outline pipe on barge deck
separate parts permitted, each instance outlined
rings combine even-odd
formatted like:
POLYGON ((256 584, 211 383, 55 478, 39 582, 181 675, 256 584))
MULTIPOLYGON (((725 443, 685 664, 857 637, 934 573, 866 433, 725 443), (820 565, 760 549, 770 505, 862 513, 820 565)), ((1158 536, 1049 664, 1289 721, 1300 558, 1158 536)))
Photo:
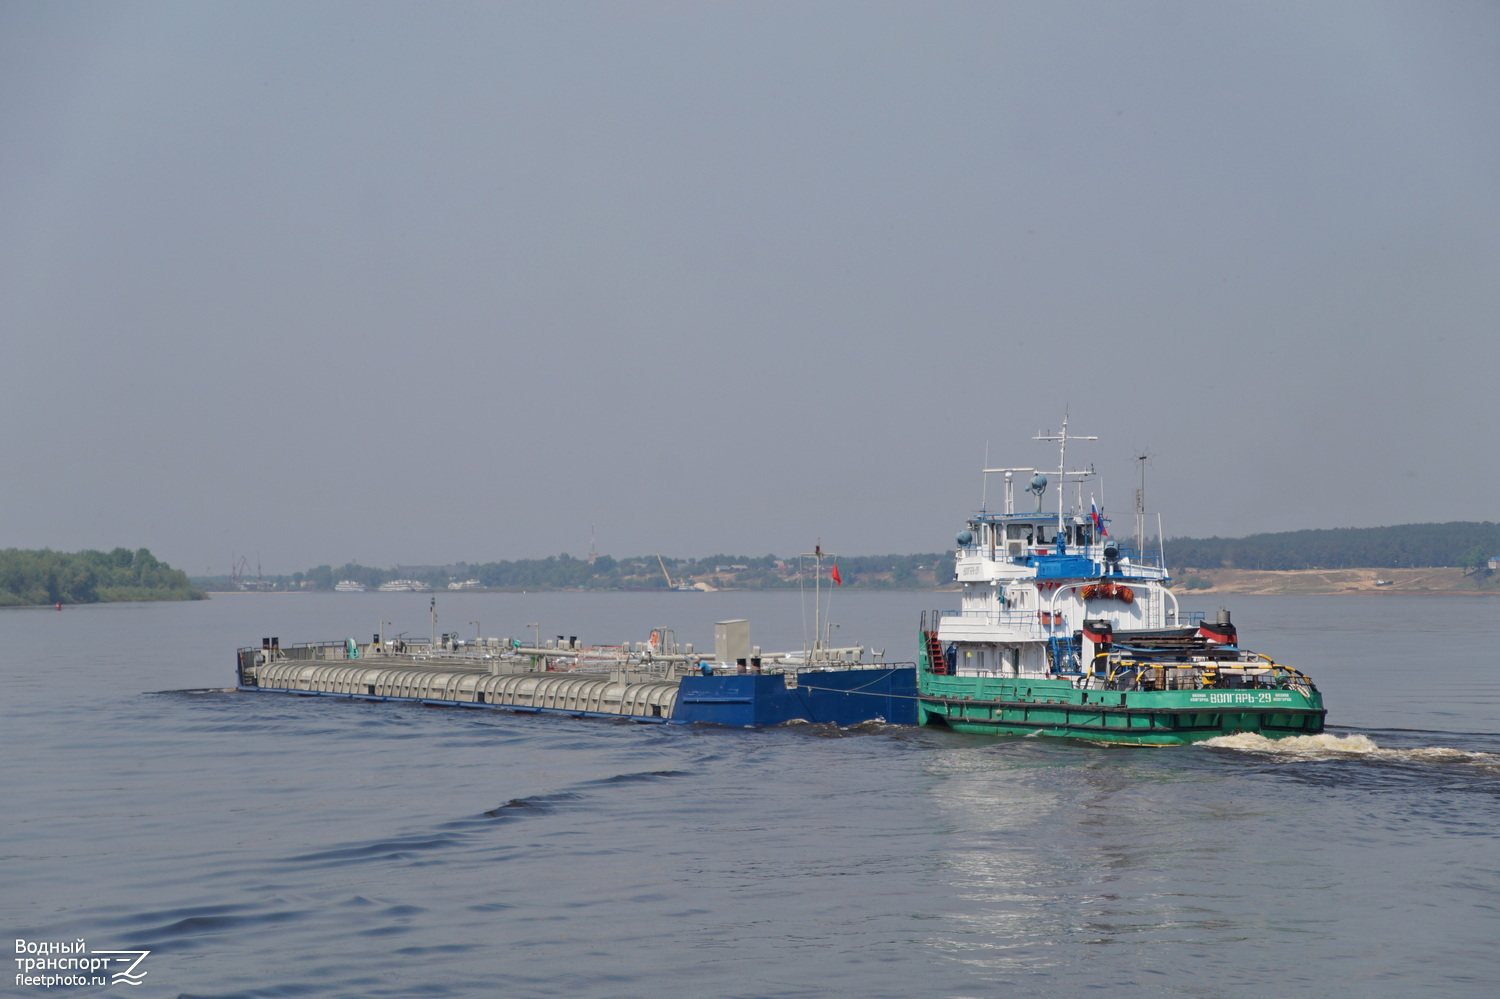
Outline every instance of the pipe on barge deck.
POLYGON ((325 694, 358 698, 414 700, 596 715, 613 715, 663 722, 671 718, 680 685, 675 681, 649 679, 627 682, 608 676, 540 672, 496 673, 481 669, 462 667, 452 668, 358 660, 336 663, 279 660, 255 667, 253 685, 241 684, 246 689, 295 693, 325 694))

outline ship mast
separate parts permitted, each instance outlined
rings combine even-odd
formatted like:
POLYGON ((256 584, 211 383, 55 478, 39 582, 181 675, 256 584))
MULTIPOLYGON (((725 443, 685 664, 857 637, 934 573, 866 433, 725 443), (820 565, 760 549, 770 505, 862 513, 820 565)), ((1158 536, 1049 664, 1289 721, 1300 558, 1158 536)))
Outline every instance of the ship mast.
POLYGON ((1061 433, 1057 435, 1049 433, 1045 435, 1039 434, 1033 439, 1041 441, 1054 441, 1059 443, 1058 485, 1058 506, 1057 529, 1059 538, 1065 535, 1065 486, 1067 475, 1065 455, 1067 442, 1071 440, 1080 441, 1093 441, 1099 439, 1095 436, 1069 435, 1068 430, 1069 415, 1065 412, 1061 433))
POLYGON ((1138 553, 1144 553, 1145 505, 1146 467, 1150 454, 1149 452, 1138 455, 1140 483, 1135 495, 1136 543, 1136 549, 1138 553))

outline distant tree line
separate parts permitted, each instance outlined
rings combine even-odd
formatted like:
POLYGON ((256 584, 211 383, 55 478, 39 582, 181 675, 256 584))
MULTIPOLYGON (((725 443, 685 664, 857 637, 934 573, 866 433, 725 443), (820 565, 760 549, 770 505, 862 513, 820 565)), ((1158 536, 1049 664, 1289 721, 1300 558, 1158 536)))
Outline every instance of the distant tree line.
MULTIPOLYGON (((283 590, 332 590, 341 579, 359 582, 371 590, 392 579, 414 579, 442 591, 451 582, 475 580, 486 589, 518 590, 603 589, 666 590, 668 573, 674 584, 702 582, 717 588, 756 589, 792 588, 812 584, 813 560, 790 556, 713 555, 695 559, 597 556, 593 562, 564 553, 543 558, 433 566, 372 567, 351 563, 236 583, 228 577, 202 577, 193 581, 207 589, 257 588, 283 590)), ((1243 538, 1169 539, 1164 543, 1169 566, 1176 572, 1192 568, 1235 568, 1268 570, 1459 566, 1479 571, 1492 555, 1500 554, 1500 525, 1484 521, 1372 528, 1346 528, 1251 535, 1243 538)), ((823 561, 825 583, 836 560, 844 588, 925 589, 954 582, 953 551, 904 555, 844 556, 823 561)))
POLYGON ((87 550, 74 554, 44 550, 0 549, 0 606, 90 603, 120 601, 202 600, 206 595, 191 585, 186 574, 158 560, 145 547, 132 552, 122 547, 108 552, 87 550))
POLYGON ((1447 522, 1371 528, 1343 528, 1260 534, 1239 538, 1169 539, 1164 543, 1169 566, 1175 568, 1228 568, 1270 570, 1430 567, 1454 567, 1477 568, 1500 551, 1500 524, 1489 522, 1447 522))
MULTIPOLYGON (((666 590, 669 574, 673 584, 703 582, 715 587, 745 589, 792 588, 813 583, 815 560, 769 555, 759 557, 719 554, 693 559, 645 556, 618 559, 603 554, 592 561, 565 553, 544 558, 434 566, 399 566, 381 569, 350 562, 338 567, 321 565, 303 572, 236 581, 226 576, 195 578, 197 584, 209 589, 332 590, 340 580, 355 581, 372 590, 393 579, 412 579, 442 591, 451 582, 475 580, 486 589, 525 590, 590 589, 666 590)), ((824 583, 831 583, 831 572, 836 560, 844 588, 927 588, 953 580, 951 554, 931 553, 912 555, 850 556, 823 560, 824 583)))

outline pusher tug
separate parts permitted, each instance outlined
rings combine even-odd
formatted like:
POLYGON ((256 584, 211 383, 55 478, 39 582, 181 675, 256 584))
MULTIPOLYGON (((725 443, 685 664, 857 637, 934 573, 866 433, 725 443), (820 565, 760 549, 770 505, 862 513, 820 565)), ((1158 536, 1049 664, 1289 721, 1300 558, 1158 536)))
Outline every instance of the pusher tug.
POLYGON ((1228 611, 1220 609, 1212 620, 1179 608, 1162 551, 1146 552, 1139 533, 1134 548, 1117 543, 1093 502, 1083 511, 1081 484, 1094 470, 1067 471, 1067 443, 1097 438, 1068 435, 1066 416, 1061 433, 1034 438, 1058 444, 1057 511, 1041 510, 1048 477, 1035 468, 983 469, 984 475, 1004 474, 1004 513, 979 512, 957 536, 956 570, 962 593, 960 610, 922 614, 918 724, 942 724, 966 733, 1062 736, 1119 744, 1181 745, 1246 731, 1272 739, 1322 733, 1326 714, 1320 693, 1304 673, 1241 647, 1228 611), (1015 512, 1014 478, 1030 475, 1026 490, 1037 497, 1034 512, 1015 512), (1079 483, 1073 510, 1067 509, 1067 483, 1079 483))

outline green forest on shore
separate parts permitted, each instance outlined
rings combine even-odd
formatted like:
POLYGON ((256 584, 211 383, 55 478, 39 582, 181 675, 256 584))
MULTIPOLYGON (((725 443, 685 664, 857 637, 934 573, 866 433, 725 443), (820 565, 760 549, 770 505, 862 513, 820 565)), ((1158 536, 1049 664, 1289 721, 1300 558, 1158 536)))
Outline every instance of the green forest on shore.
MULTIPOLYGON (((351 563, 335 568, 325 564, 303 572, 244 581, 223 577, 198 578, 192 582, 209 590, 332 590, 338 581, 351 580, 372 589, 392 579, 413 579, 440 591, 453 583, 500 590, 622 589, 651 590, 685 582, 706 588, 753 589, 792 588, 809 583, 815 570, 811 558, 719 554, 693 560, 652 556, 576 558, 566 553, 546 558, 427 566, 401 566, 385 569, 351 563)), ((1489 576, 1488 559, 1500 553, 1500 524, 1489 522, 1451 522, 1371 528, 1344 528, 1261 534, 1241 538, 1167 539, 1164 546, 1168 564, 1177 575, 1191 569, 1229 568, 1267 570, 1435 567, 1462 567, 1478 578, 1489 576)), ((953 583, 952 551, 910 555, 842 556, 823 562, 825 580, 836 561, 843 586, 856 588, 925 589, 953 583)))
MULTIPOLYGON (((471 581, 480 588, 506 590, 589 589, 667 590, 669 575, 673 584, 701 582, 715 588, 756 589, 793 588, 811 581, 815 568, 815 560, 775 556, 714 555, 696 559, 662 558, 654 555, 617 559, 604 554, 591 560, 564 554, 544 558, 434 566, 404 566, 377 568, 351 563, 335 568, 325 564, 303 572, 238 582, 222 577, 195 578, 194 583, 210 590, 332 590, 338 581, 349 580, 373 589, 392 579, 412 579, 437 589, 471 581)), ((836 562, 844 585, 871 588, 925 588, 934 586, 943 553, 825 558, 823 564, 825 581, 836 562)), ((951 576, 951 557, 946 568, 951 576)))
POLYGON ((207 595, 192 585, 185 573, 157 560, 146 547, 133 551, 118 546, 111 553, 93 550, 71 553, 43 550, 0 549, 0 606, 71 604, 128 601, 167 601, 204 599, 207 595))
POLYGON ((1489 522, 1446 522, 1371 528, 1343 528, 1260 534, 1239 538, 1169 539, 1165 546, 1168 563, 1174 570, 1185 567, 1266 570, 1451 567, 1480 570, 1490 558, 1500 554, 1500 524, 1489 522))

